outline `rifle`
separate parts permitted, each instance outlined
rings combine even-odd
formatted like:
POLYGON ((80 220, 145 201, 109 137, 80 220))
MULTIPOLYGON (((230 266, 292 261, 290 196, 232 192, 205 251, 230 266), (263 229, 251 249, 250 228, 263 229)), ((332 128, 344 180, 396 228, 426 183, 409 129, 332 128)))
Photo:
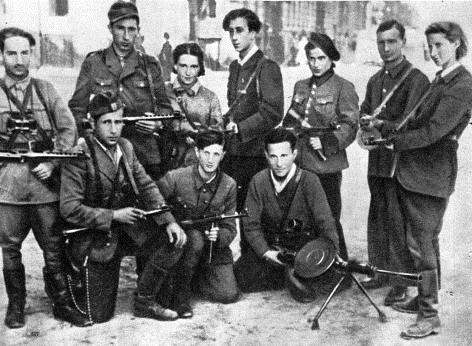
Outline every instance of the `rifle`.
POLYGON ((158 121, 176 119, 180 119, 183 117, 181 113, 179 111, 175 111, 171 114, 167 114, 157 115, 151 112, 140 113, 132 111, 131 114, 134 114, 130 116, 124 116, 123 119, 124 124, 128 125, 133 124, 139 121, 158 121))
MULTIPOLYGON (((326 127, 315 127, 308 123, 306 119, 302 118, 293 108, 289 108, 288 112, 292 117, 300 123, 300 126, 296 127, 288 128, 287 129, 295 132, 296 135, 300 138, 304 137, 308 138, 313 137, 319 137, 326 133, 330 133, 336 130, 340 129, 340 125, 336 122, 332 122, 326 127)), ((315 150, 315 153, 322 162, 326 161, 327 159, 322 150, 318 149, 319 150, 315 150)))
POLYGON ((66 161, 87 160, 91 157, 86 153, 82 151, 57 151, 35 152, 28 150, 19 150, 15 151, 0 151, 0 162, 21 163, 38 163, 46 161, 58 159, 62 161, 66 161))
MULTIPOLYGON (((219 215, 213 215, 205 216, 197 218, 192 218, 180 221, 181 226, 185 229, 185 228, 190 229, 188 228, 198 227, 202 226, 209 225, 213 226, 215 222, 219 222, 224 220, 231 219, 240 218, 249 216, 247 209, 242 212, 238 213, 238 212, 232 215, 227 215, 223 214, 219 215)), ((213 242, 213 241, 210 242, 209 257, 208 263, 211 263, 212 260, 213 242)))

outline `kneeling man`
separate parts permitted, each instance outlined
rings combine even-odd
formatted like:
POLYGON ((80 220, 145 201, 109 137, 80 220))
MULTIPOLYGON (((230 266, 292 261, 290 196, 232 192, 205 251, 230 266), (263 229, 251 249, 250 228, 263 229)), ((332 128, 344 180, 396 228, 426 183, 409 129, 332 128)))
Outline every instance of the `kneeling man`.
MULTIPOLYGON (((180 260, 182 248, 186 241, 186 235, 169 212, 153 215, 146 218, 144 209, 151 210, 158 209, 165 202, 155 183, 145 172, 138 160, 130 142, 120 136, 123 126, 123 109, 117 99, 105 94, 98 94, 89 104, 88 111, 95 124, 93 137, 85 139, 79 148, 91 156, 91 160, 65 165, 62 172, 60 210, 64 219, 77 226, 88 228, 87 232, 92 232, 92 237, 72 244, 85 249, 81 261, 87 272, 82 272, 86 286, 86 307, 89 317, 95 322, 105 322, 112 317, 116 303, 121 259, 126 255, 138 255, 147 259, 144 269, 138 280, 137 291, 134 298, 135 308, 134 313, 136 317, 146 317, 161 320, 173 320, 178 317, 176 312, 164 308, 155 302, 168 271, 180 260), (108 252, 108 256, 92 256, 97 248, 101 251, 108 252), (83 243, 91 240, 89 246, 83 243)), ((79 250, 73 247, 72 255, 79 250)))
MULTIPOLYGON (((215 223, 186 229, 188 240, 182 258, 177 267, 174 288, 173 307, 178 313, 180 318, 191 318, 193 314, 190 304, 191 281, 196 282, 198 291, 212 300, 224 303, 231 303, 236 301, 238 297, 238 291, 233 269, 233 260, 230 245, 237 233, 234 219, 227 219, 215 223)), ((197 159, 197 164, 168 172, 157 184, 165 199, 177 207, 180 207, 181 217, 196 219, 208 216, 223 215, 234 215, 236 211, 236 184, 234 180, 218 168, 225 153, 225 142, 224 135, 221 131, 210 130, 198 134, 195 140, 196 144, 195 151, 197 159)))
MULTIPOLYGON (((338 250, 339 243, 335 223, 330 210, 325 193, 318 178, 315 174, 299 168, 294 162, 297 155, 295 134, 283 128, 276 128, 265 137, 265 154, 268 162, 269 168, 258 173, 251 179, 245 205, 249 213, 249 217, 243 220, 245 237, 248 244, 242 244, 242 255, 235 267, 235 273, 239 286, 243 292, 252 292, 282 288, 286 280, 287 268, 279 259, 280 250, 276 245, 287 245, 279 242, 278 235, 287 227, 290 220, 296 220, 298 224, 304 224, 303 229, 308 231, 309 235, 305 242, 320 237, 324 237, 331 240, 338 250)), ((298 291, 294 285, 290 289, 292 296, 296 299, 302 301, 308 301, 316 298, 312 293, 305 290, 298 291)), ((291 243, 297 243, 300 239, 292 239, 291 243)), ((292 234, 296 238, 305 235, 292 234)), ((298 244, 300 248, 305 244, 298 244)))

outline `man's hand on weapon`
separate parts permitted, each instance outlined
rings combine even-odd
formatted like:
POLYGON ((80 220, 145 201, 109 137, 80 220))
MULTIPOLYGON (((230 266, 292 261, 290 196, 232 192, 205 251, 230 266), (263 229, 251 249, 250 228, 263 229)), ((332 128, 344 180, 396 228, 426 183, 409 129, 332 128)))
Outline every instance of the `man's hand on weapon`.
POLYGON ((230 121, 226 126, 226 130, 228 131, 231 131, 236 134, 239 133, 238 125, 234 121, 230 121))
POLYGON ((36 176, 39 180, 44 180, 48 179, 51 175, 54 168, 54 165, 50 162, 42 162, 32 169, 31 170, 36 176))
POLYGON ((135 123, 135 127, 138 132, 146 134, 151 134, 159 130, 163 127, 162 121, 144 120, 140 120, 135 123))
POLYGON ((173 243, 176 248, 181 248, 186 244, 187 240, 187 236, 184 231, 177 223, 173 222, 172 222, 167 225, 166 229, 169 239, 170 242, 173 243))
POLYGON ((274 250, 269 250, 265 252, 262 257, 267 261, 272 264, 281 265, 279 266, 284 266, 284 262, 283 264, 278 258, 277 255, 278 255, 280 251, 274 250))
POLYGON ((131 207, 127 207, 122 209, 114 210, 113 212, 113 216, 112 220, 121 223, 125 224, 132 225, 140 219, 146 218, 145 217, 145 212, 142 210, 137 208, 131 207))
POLYGON ((206 238, 211 242, 215 242, 217 240, 219 228, 214 222, 213 224, 212 222, 211 227, 209 230, 205 230, 204 235, 205 233, 206 238))
POLYGON ((320 137, 310 137, 309 140, 309 144, 311 145, 312 149, 316 151, 319 150, 321 151, 323 148, 322 149, 322 144, 319 138, 320 137))

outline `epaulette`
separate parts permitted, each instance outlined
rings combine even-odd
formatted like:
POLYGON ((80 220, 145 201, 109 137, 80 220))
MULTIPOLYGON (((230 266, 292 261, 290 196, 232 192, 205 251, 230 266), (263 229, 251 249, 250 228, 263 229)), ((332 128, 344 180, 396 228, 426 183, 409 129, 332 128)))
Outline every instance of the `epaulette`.
POLYGON ((98 51, 93 51, 88 53, 86 56, 86 58, 93 56, 102 52, 104 50, 96 50, 98 51))

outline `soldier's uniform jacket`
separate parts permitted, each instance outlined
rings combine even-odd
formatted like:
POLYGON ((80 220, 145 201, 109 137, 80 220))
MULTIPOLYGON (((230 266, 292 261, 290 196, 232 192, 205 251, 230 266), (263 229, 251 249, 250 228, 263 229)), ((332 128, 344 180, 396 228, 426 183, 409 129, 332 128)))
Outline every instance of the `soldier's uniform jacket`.
MULTIPOLYGON (((158 185, 161 192, 165 199, 175 206, 176 214, 181 214, 181 219, 196 218, 208 215, 233 215, 236 211, 236 182, 226 174, 220 171, 216 177, 210 183, 206 183, 201 177, 198 171, 198 163, 193 165, 170 171, 164 177, 159 180, 158 185)), ((218 223, 219 228, 217 241, 215 243, 213 255, 212 265, 225 264, 232 263, 232 252, 229 246, 237 234, 235 219, 227 219, 218 223)), ((202 230, 209 229, 210 225, 206 225, 202 230)))
MULTIPOLYGON (((263 136, 280 123, 283 117, 283 112, 284 102, 282 76, 279 65, 270 59, 266 59, 262 64, 260 74, 256 76, 247 89, 246 95, 244 96, 232 115, 235 122, 238 126, 239 131, 238 136, 232 136, 233 141, 230 144, 230 154, 238 156, 260 157, 264 157, 263 136)), ((228 106, 231 106, 238 96, 238 92, 244 89, 250 77, 256 69, 258 62, 264 57, 263 52, 259 50, 241 67, 236 59, 230 64, 227 91, 228 106)))
MULTIPOLYGON (((113 210, 129 206, 135 206, 136 197, 133 192, 132 184, 136 186, 139 193, 139 201, 143 204, 140 208, 148 210, 156 209, 165 202, 154 181, 148 176, 140 163, 137 159, 132 146, 128 140, 121 138, 118 143, 123 154, 118 166, 99 144, 92 138, 92 144, 96 153, 101 184, 103 188, 103 199, 97 203, 96 199, 98 194, 96 180, 96 174, 92 160, 64 164, 62 169, 60 210, 63 218, 76 225, 107 232, 112 226, 113 210), (112 207, 108 206, 113 187, 113 183, 119 169, 119 184, 115 191, 112 207)), ((156 230, 144 228, 140 229, 131 226, 123 228, 130 237, 140 246, 150 239, 156 230)), ((165 213, 151 216, 159 226, 176 221, 170 213, 165 213)), ((84 142, 79 145, 80 149, 89 154, 91 151, 87 144, 84 142)))
MULTIPOLYGON (((32 117, 44 131, 47 137, 54 138, 55 149, 64 150, 72 148, 76 142, 77 136, 75 121, 67 106, 63 101, 51 83, 36 78, 38 91, 33 86, 31 99, 26 108, 32 111, 32 117), (38 96, 38 92, 42 95, 46 106, 49 111, 51 118, 47 114, 45 107, 38 96)), ((51 203, 59 200, 59 185, 54 183, 53 177, 41 182, 31 171, 32 166, 28 163, 0 163, 0 203, 21 205, 51 203)), ((9 102, 4 90, 0 88, 0 136, 2 145, 6 144, 10 136, 7 132, 7 121, 10 116, 11 111, 15 112, 19 111, 13 102, 9 102)), ((6 86, 19 101, 23 101, 23 94, 32 81, 30 76, 16 83, 6 75, 3 79, 6 86)), ((15 146, 19 145, 24 149, 29 135, 18 135, 15 146)), ((52 162, 57 169, 53 170, 53 175, 58 174, 60 162, 52 160, 52 162)), ((37 138, 42 140, 45 138, 37 138)))
MULTIPOLYGON (((401 84, 387 103, 378 117, 379 119, 393 121, 401 119, 409 113, 429 87, 429 79, 419 70, 414 68, 407 77, 401 84)), ((361 106, 361 116, 366 114, 369 115, 379 106, 385 97, 397 82, 410 67, 413 65, 404 58, 402 63, 390 70, 383 68, 371 77, 368 82, 365 99, 361 106)), ((389 177, 393 161, 393 151, 382 146, 369 151, 368 175, 380 177, 389 177)))
MULTIPOLYGON (((298 162, 301 168, 320 174, 337 172, 348 167, 348 161, 345 149, 354 141, 356 135, 359 112, 359 99, 352 83, 334 73, 323 83, 317 87, 311 78, 299 81, 295 84, 291 107, 295 111, 313 127, 329 127, 331 123, 339 124, 340 128, 330 133, 319 136, 327 160, 323 162, 316 154, 309 143, 309 136, 303 136, 298 145, 299 149, 298 162)), ((288 114, 284 120, 284 126, 291 127, 300 123, 288 114)))
POLYGON ((457 160, 458 139, 470 121, 472 105, 472 75, 461 65, 450 72, 436 83, 414 119, 407 124, 407 129, 396 136, 394 140, 394 149, 399 155, 395 176, 403 187, 408 190, 419 193, 444 198, 449 197, 453 192, 458 169, 457 160))
MULTIPOLYGON (((166 94, 160 65, 155 58, 134 50, 124 60, 124 66, 122 67, 120 59, 114 51, 112 45, 104 50, 90 53, 83 63, 72 98, 69 102, 69 106, 76 120, 80 131, 82 122, 86 115, 86 109, 91 94, 110 92, 118 96, 129 109, 142 113, 147 112, 154 112, 149 80, 146 71, 146 64, 150 68, 156 98, 157 112, 160 114, 172 112, 172 108, 166 94)), ((136 131, 133 125, 127 125, 121 134, 132 142, 139 160, 144 166, 160 164, 160 157, 157 143, 153 134, 143 134, 136 131)))

